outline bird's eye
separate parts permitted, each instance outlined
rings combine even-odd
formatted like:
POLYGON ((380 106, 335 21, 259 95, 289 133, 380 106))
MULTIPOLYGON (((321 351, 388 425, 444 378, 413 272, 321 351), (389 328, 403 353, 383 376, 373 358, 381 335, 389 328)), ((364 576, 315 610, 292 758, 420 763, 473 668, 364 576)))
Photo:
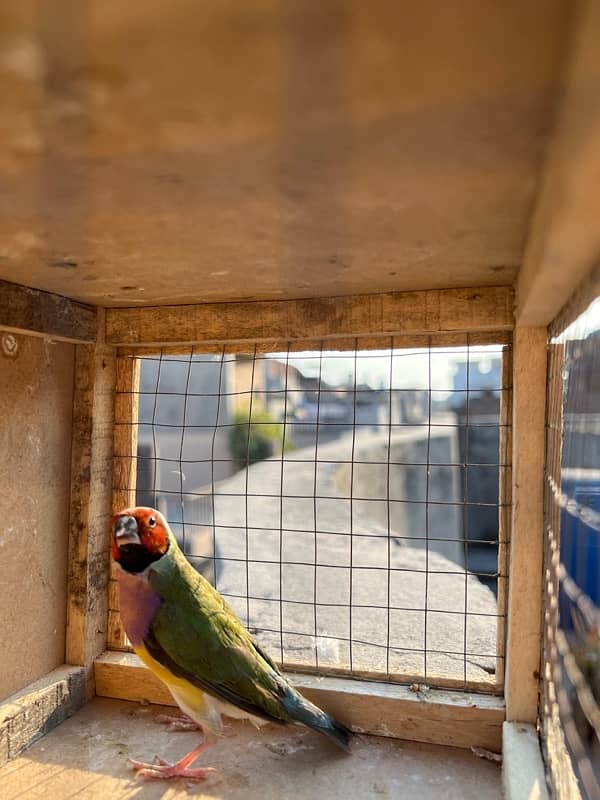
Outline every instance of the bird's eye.
POLYGON ((152 517, 149 517, 148 522, 149 527, 154 527, 156 524, 156 519, 154 516, 150 516, 152 517))

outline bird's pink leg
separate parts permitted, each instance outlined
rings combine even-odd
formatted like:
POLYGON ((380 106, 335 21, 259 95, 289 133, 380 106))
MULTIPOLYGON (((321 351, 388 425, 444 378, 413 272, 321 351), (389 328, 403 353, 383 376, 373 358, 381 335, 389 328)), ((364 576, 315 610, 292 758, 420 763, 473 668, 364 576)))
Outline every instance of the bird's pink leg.
POLYGON ((179 716, 163 715, 159 715, 155 718, 157 723, 169 725, 170 730, 177 731, 193 731, 202 730, 201 726, 190 717, 187 715, 179 716))
POLYGON ((188 780, 203 780, 209 777, 210 774, 216 771, 212 768, 196 769, 190 769, 189 765, 193 763, 206 747, 206 743, 202 742, 188 754, 178 761, 173 764, 157 757, 157 763, 146 763, 129 759, 128 761, 138 776, 151 779, 157 779, 184 778, 188 780))

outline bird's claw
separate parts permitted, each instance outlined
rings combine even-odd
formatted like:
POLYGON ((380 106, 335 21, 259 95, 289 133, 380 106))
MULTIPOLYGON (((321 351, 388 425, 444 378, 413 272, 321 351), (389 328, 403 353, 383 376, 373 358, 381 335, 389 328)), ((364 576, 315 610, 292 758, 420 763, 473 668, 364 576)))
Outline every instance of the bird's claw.
POLYGON ((209 767, 205 768, 192 769, 177 763, 173 764, 156 756, 153 763, 148 763, 137 761, 132 759, 128 759, 128 763, 136 771, 136 776, 148 779, 159 779, 182 778, 189 780, 206 780, 211 774, 217 771, 213 768, 209 767))
POLYGON ((136 776, 148 779, 159 779, 181 778, 194 781, 206 780, 210 775, 216 771, 214 768, 201 768, 197 769, 183 768, 178 768, 174 765, 166 765, 159 766, 148 765, 144 767, 136 768, 136 776))
POLYGON ((201 726, 190 717, 186 715, 182 716, 159 715, 155 718, 158 723, 168 725, 170 730, 175 731, 194 731, 201 730, 201 726))
POLYGON ((159 779, 182 778, 189 780, 204 780, 208 778, 210 774, 217 771, 213 768, 190 769, 190 764, 198 757, 205 747, 205 744, 201 744, 177 762, 173 764, 155 755, 153 763, 147 763, 128 758, 128 764, 136 771, 136 775, 148 779, 159 779))

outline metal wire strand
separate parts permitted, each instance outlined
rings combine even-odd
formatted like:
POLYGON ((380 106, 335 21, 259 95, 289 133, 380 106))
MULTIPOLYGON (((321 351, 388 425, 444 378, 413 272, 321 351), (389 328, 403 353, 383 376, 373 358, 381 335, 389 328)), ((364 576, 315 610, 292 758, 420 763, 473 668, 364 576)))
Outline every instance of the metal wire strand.
POLYGON ((540 718, 541 735, 551 785, 556 795, 567 796, 565 787, 577 785, 576 793, 586 800, 600 797, 600 765, 598 743, 600 739, 600 633, 599 559, 600 515, 598 501, 598 476, 600 468, 598 441, 598 375, 600 371, 600 343, 597 320, 585 311, 574 319, 563 316, 560 326, 551 331, 548 374, 544 516, 544 631, 540 718), (558 750, 553 743, 560 740, 565 745, 558 750))
POLYGON ((138 464, 150 464, 152 469, 138 469, 137 497, 150 497, 164 511, 191 563, 211 578, 260 642, 276 651, 280 662, 325 671, 380 675, 382 680, 398 681, 404 672, 433 685, 446 679, 495 692, 494 671, 505 655, 480 646, 482 641, 494 643, 499 613, 485 584, 492 586, 506 566, 468 567, 472 547, 490 553, 490 565, 501 541, 499 533, 480 535, 468 525, 470 509, 499 514, 499 496, 475 494, 471 482, 505 468, 498 451, 471 450, 470 437, 502 430, 498 398, 511 387, 494 385, 492 411, 486 416, 473 414, 473 404, 482 391, 470 381, 473 364, 490 352, 470 345, 468 337, 462 347, 438 349, 431 346, 419 352, 394 349, 393 337, 386 351, 355 350, 338 353, 320 349, 304 352, 260 353, 256 344, 246 353, 197 353, 191 348, 176 356, 141 356, 140 417, 129 424, 138 426, 138 464), (466 365, 464 385, 459 388, 438 378, 440 359, 466 365), (470 653, 468 630, 478 625, 477 647, 470 653), (261 452, 260 443, 276 441, 281 453, 261 452), (405 375, 418 356, 422 377, 405 375), (463 555, 454 562, 443 554, 456 547, 463 555), (472 603, 471 593, 488 597, 487 603, 472 603), (464 438, 463 446, 441 446, 464 438), (457 632, 441 638, 441 629, 457 632))

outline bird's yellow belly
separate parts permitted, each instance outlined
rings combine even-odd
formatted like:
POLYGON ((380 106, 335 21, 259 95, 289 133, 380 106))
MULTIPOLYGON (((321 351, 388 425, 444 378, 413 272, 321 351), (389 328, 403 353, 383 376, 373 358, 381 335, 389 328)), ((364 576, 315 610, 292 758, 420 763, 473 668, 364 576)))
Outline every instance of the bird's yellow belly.
POLYGON ((205 737, 219 735, 222 731, 221 714, 238 719, 248 719, 257 727, 267 724, 265 720, 254 716, 228 703, 211 696, 192 684, 187 680, 176 675, 153 658, 142 644, 134 649, 137 655, 160 680, 166 684, 180 709, 202 726, 205 737))
POLYGON ((205 696, 203 691, 185 679, 175 675, 151 656, 143 644, 141 646, 134 648, 135 652, 146 665, 161 681, 165 683, 172 692, 179 705, 182 699, 187 707, 186 713, 189 713, 188 709, 194 710, 202 716, 205 706, 205 696))

